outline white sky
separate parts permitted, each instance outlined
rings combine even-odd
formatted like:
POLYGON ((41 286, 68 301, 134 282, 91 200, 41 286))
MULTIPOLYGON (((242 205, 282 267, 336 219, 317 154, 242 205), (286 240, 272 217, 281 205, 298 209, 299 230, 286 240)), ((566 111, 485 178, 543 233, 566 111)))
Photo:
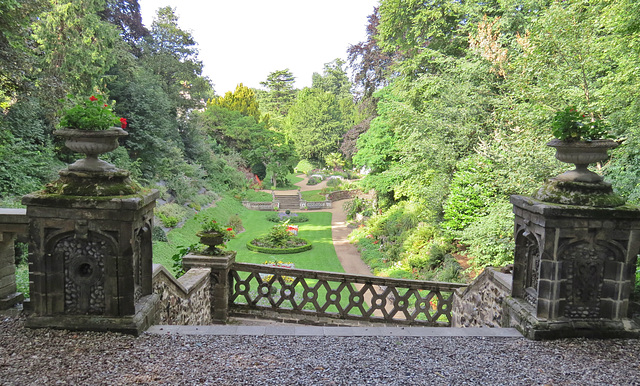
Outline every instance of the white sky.
POLYGON ((233 91, 239 82, 249 87, 262 88, 259 83, 265 80, 270 72, 288 68, 296 78, 296 88, 310 86, 313 72, 322 73, 323 65, 337 58, 346 59, 348 46, 365 40, 367 20, 379 0, 161 0, 139 0, 144 25, 150 28, 158 8, 171 5, 176 11, 180 28, 190 32, 198 44, 199 58, 204 64, 204 74, 212 80, 216 94, 221 95, 228 91, 233 91))

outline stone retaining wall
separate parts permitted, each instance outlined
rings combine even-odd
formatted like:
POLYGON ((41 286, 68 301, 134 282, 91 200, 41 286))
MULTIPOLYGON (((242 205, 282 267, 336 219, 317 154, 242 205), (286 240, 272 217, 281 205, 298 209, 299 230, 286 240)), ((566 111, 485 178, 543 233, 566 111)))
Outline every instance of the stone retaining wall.
POLYGON ((160 298, 159 310, 156 316, 155 324, 166 325, 206 325, 211 323, 210 269, 204 268, 192 268, 177 280, 166 268, 158 264, 154 264, 153 275, 153 290, 160 298))
POLYGON ((506 298, 510 296, 512 284, 512 275, 503 273, 491 267, 487 267, 468 287, 463 290, 457 290, 454 295, 452 315, 452 327, 501 327, 502 323, 503 308, 503 304, 506 298))
POLYGON ((280 206, 278 204, 277 202, 255 202, 243 201, 242 203, 245 208, 252 210, 271 211, 280 206))
POLYGON ((353 198, 354 197, 358 194, 358 190, 342 190, 340 191, 336 191, 332 192, 327 195, 327 199, 331 201, 336 201, 353 198))
POLYGON ((301 201, 301 208, 305 207, 310 210, 319 209, 328 209, 332 208, 332 202, 330 201, 301 201))

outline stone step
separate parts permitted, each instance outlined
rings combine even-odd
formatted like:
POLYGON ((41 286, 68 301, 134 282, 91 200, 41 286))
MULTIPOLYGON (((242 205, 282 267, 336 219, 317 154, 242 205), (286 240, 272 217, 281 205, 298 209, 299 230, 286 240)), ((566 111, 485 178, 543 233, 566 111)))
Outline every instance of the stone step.
POLYGON ((155 325, 150 327, 147 332, 151 334, 170 335, 241 335, 264 336, 280 336, 284 335, 293 336, 386 336, 423 337, 477 337, 522 338, 521 334, 514 328, 459 328, 437 327, 346 327, 312 326, 297 324, 292 325, 284 324, 269 324, 265 325, 209 325, 205 326, 155 325))

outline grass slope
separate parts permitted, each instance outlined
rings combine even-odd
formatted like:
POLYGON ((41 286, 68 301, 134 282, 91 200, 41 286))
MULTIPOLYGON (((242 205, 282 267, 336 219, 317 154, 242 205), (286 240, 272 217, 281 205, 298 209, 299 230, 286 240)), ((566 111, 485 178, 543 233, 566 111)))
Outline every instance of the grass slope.
POLYGON ((257 237, 263 236, 275 224, 266 219, 268 212, 247 210, 241 203, 231 197, 225 197, 219 201, 212 207, 202 210, 192 218, 186 221, 183 227, 172 230, 167 234, 169 242, 153 242, 154 263, 162 264, 173 273, 171 257, 177 252, 179 246, 186 246, 197 243, 198 239, 195 235, 201 226, 201 222, 206 218, 214 218, 225 225, 231 215, 237 214, 241 217, 245 230, 227 243, 228 249, 237 251, 236 261, 250 263, 261 264, 268 260, 281 260, 294 263, 296 268, 336 272, 344 272, 335 252, 332 241, 331 232, 331 213, 325 212, 304 212, 309 217, 309 221, 299 225, 299 235, 313 243, 313 249, 301 253, 288 255, 272 255, 249 251, 246 247, 247 242, 257 237))

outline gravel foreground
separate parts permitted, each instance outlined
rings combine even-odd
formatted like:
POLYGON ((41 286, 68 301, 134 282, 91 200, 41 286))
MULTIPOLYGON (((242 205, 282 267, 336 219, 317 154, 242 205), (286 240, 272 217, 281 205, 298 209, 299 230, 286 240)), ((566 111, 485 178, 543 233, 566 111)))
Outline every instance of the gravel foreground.
POLYGON ((289 336, 172 336, 144 334, 139 337, 113 333, 75 332, 45 329, 33 330, 24 328, 24 317, 0 316, 0 385, 119 385, 140 384, 163 385, 492 385, 640 385, 640 340, 594 340, 576 339, 540 342, 519 338, 439 337, 323 337, 289 336))

